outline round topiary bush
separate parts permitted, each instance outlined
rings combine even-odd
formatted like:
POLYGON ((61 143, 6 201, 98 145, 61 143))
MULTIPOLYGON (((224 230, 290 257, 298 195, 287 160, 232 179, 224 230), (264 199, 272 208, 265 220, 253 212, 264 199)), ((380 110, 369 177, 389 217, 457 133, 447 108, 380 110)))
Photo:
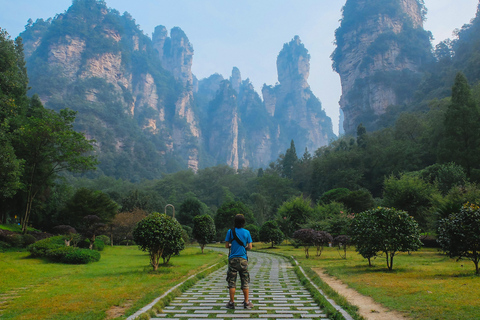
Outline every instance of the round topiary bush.
POLYGON ((184 249, 184 241, 182 237, 182 228, 179 222, 166 214, 153 213, 148 216, 139 222, 133 232, 133 237, 135 241, 143 251, 148 251, 150 256, 150 263, 155 271, 158 269, 159 259, 163 257, 164 263, 167 263, 171 256, 184 249))
POLYGON ((28 246, 27 249, 31 254, 34 257, 45 257, 47 252, 47 251, 59 248, 64 247, 64 241, 62 236, 54 236, 56 237, 52 237, 38 241, 28 246))
POLYGON ((99 251, 103 251, 105 247, 105 243, 102 240, 96 239, 93 245, 93 250, 99 251))

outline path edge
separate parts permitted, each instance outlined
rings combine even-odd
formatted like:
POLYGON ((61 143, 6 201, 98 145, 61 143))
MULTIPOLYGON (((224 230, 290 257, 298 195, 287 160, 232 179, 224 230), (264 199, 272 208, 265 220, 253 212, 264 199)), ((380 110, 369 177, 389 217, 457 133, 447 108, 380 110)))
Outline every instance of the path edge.
MULTIPOLYGON (((221 267, 227 263, 224 261, 222 262, 218 262, 197 273, 190 276, 186 279, 168 290, 159 297, 155 298, 151 303, 140 309, 138 311, 126 318, 128 320, 133 320, 148 312, 160 301, 165 298, 171 293, 175 290, 194 278, 198 278, 199 275, 203 274, 207 275, 221 267), (213 268, 217 266, 220 266, 214 270, 213 268)), ((192 286, 200 279, 196 279, 191 285, 192 286)))

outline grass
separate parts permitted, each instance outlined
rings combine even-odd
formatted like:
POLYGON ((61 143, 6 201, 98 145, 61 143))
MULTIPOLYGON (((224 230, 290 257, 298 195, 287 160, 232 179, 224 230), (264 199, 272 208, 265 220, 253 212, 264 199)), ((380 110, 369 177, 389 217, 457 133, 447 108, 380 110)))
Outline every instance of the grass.
POLYGON ((375 267, 368 267, 368 261, 355 252, 353 248, 347 251, 347 259, 341 259, 336 249, 332 248, 325 248, 321 257, 316 257, 313 249, 310 259, 306 259, 302 248, 295 249, 291 246, 281 246, 276 249, 266 249, 267 245, 256 245, 256 250, 267 252, 275 252, 295 257, 301 265, 307 269, 314 268, 322 268, 329 274, 338 278, 362 294, 369 296, 389 309, 398 311, 413 319, 478 319, 480 312, 480 276, 475 275, 474 263, 468 260, 457 262, 447 257, 434 249, 423 249, 412 254, 402 253, 394 258, 393 271, 387 271, 385 258, 380 257, 373 261, 375 267))
POLYGON ((216 252, 207 250, 203 255, 198 247, 188 247, 177 257, 172 258, 169 266, 159 268, 157 272, 152 271, 147 254, 136 247, 120 247, 106 247, 99 262, 83 265, 68 265, 51 263, 41 259, 29 258, 29 252, 18 252, 0 253, 0 303, 0 318, 5 319, 80 319, 84 320, 114 318, 123 314, 127 316, 151 302, 170 288, 183 281, 189 276, 203 270, 207 267, 223 260, 223 256, 216 252))
MULTIPOLYGON (((1 229, 14 232, 21 233, 22 231, 22 229, 20 225, 16 224, 10 224, 6 225, 0 224, 0 229, 1 229)), ((29 231, 39 231, 39 230, 29 227, 26 229, 29 231)))

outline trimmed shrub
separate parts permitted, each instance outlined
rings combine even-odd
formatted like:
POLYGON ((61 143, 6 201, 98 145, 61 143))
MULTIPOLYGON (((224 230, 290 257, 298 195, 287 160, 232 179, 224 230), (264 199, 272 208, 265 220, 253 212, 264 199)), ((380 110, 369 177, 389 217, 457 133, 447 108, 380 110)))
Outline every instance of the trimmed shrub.
POLYGON ((27 249, 31 254, 34 257, 45 257, 47 253, 47 251, 63 247, 64 245, 64 241, 62 236, 55 236, 42 240, 38 241, 28 246, 27 249))
POLYGON ((101 240, 104 244, 105 245, 109 245, 111 244, 110 237, 106 235, 100 235, 96 237, 96 241, 99 240, 101 240))
POLYGON ((32 244, 36 242, 37 241, 35 237, 33 235, 29 234, 26 234, 22 236, 22 239, 23 247, 27 247, 32 244))
POLYGON ((62 261, 63 263, 74 264, 86 264, 92 262, 96 262, 100 260, 100 254, 98 251, 86 249, 75 249, 74 251, 68 252, 62 261))
POLYGON ((23 239, 22 235, 18 234, 14 234, 7 237, 8 242, 12 247, 21 248, 23 247, 23 239))
POLYGON ((11 248, 11 245, 9 243, 2 241, 0 241, 0 251, 1 251, 11 248))
POLYGON ((80 241, 79 241, 77 245, 78 248, 87 249, 89 249, 90 245, 90 243, 89 239, 85 239, 80 241))
POLYGON ((54 262, 63 262, 67 254, 76 250, 80 250, 80 249, 69 246, 64 246, 62 247, 50 250, 49 249, 46 253, 46 257, 50 260, 54 262))
POLYGON ((99 251, 103 251, 105 247, 105 243, 101 240, 96 239, 93 245, 93 250, 99 251))

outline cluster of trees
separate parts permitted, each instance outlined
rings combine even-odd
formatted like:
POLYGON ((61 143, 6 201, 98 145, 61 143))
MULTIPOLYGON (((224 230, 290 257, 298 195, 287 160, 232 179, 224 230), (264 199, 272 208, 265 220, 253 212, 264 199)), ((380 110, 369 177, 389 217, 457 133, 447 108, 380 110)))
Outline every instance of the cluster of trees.
POLYGON ((6 215, 10 212, 19 217, 23 232, 25 232, 32 216, 41 205, 42 199, 48 197, 49 192, 55 184, 60 172, 65 171, 79 171, 93 169, 96 164, 94 157, 90 154, 93 150, 92 141, 87 140, 83 134, 73 130, 73 124, 75 117, 75 112, 64 108, 58 112, 44 108, 38 96, 27 97, 28 79, 24 59, 22 39, 11 40, 6 31, 0 28, 0 54, 2 58, 0 64, 0 160, 0 202, 2 209, 2 220, 6 219, 6 215))

